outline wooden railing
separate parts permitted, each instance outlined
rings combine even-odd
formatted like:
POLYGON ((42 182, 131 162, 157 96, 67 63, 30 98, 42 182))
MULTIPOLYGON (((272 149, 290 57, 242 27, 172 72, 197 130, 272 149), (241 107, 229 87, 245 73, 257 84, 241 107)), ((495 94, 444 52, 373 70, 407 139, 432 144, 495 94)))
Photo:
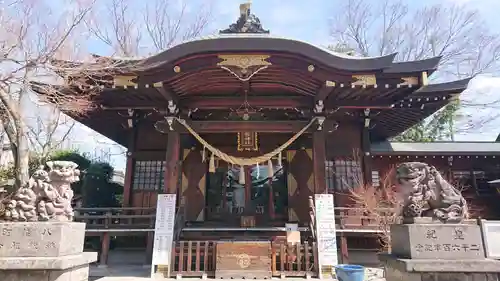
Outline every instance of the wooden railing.
MULTIPOLYGON (((150 259, 152 252, 154 234, 155 214, 155 208, 77 208, 75 212, 75 221, 85 222, 87 235, 100 236, 101 243, 99 251, 101 264, 107 264, 111 236, 123 236, 146 235, 147 239, 146 256, 150 259)), ((336 212, 337 234, 340 238, 341 257, 344 262, 348 261, 348 255, 346 235, 354 233, 373 235, 381 232, 380 220, 358 208, 337 207, 336 212)), ((185 271, 189 274, 198 275, 202 272, 210 272, 214 262, 210 257, 213 253, 213 244, 206 242, 190 241, 202 244, 191 244, 191 255, 188 255, 190 245, 178 258, 191 257, 192 264, 194 255, 196 263, 188 270, 188 260, 182 261, 182 269, 178 263, 177 271, 181 272, 185 271), (201 263, 204 258, 208 259, 207 263, 201 263), (196 253, 200 253, 201 257, 198 259, 196 253), (204 255, 206 247, 208 255, 204 255)), ((310 265, 310 258, 306 258, 314 247, 307 246, 303 243, 298 255, 301 259, 290 264, 287 249, 283 254, 280 248, 276 253, 276 260, 279 264, 274 264, 277 274, 303 275, 308 272, 308 260, 310 265), (292 274, 289 272, 298 272, 292 274)), ((182 229, 186 230, 182 215, 176 216, 175 237, 179 240, 182 229)), ((212 229, 230 233, 243 230, 238 228, 226 230, 222 228, 214 228, 212 229)), ((263 231, 276 231, 276 227, 267 228, 263 227, 263 231)), ((391 209, 378 211, 379 215, 385 211, 391 214, 391 209)), ((196 231, 203 231, 202 228, 195 228, 196 231)), ((278 231, 285 231, 284 226, 278 231)), ((259 230, 256 228, 251 228, 247 230, 259 230)), ((175 253, 180 253, 180 250, 175 253)))
POLYGON ((315 242, 305 242, 298 244, 298 243, 294 245, 282 243, 276 243, 272 242, 272 253, 271 257, 272 259, 271 268, 273 276, 278 277, 297 277, 316 276, 317 272, 318 256, 316 244, 315 242))
MULTIPOLYGON (((294 245, 276 242, 272 242, 271 251, 271 270, 273 277, 296 277, 317 276, 317 271, 318 257, 316 244, 312 242, 306 242, 294 245)), ((215 277, 216 256, 215 251, 215 241, 179 241, 173 244, 176 246, 172 252, 172 267, 171 276, 186 277, 215 277)))
POLYGON ((209 276, 213 278, 215 271, 216 256, 215 253, 215 241, 180 241, 174 243, 175 246, 172 252, 172 276, 199 277, 209 276))
MULTIPOLYGON (((156 217, 155 208, 77 208, 75 211, 75 220, 87 223, 87 231, 131 231, 153 231, 156 217)), ((358 229, 367 230, 375 230, 380 229, 379 219, 360 208, 342 207, 335 208, 336 216, 336 221, 339 229, 347 229, 354 230, 358 229)), ((380 217, 385 211, 389 217, 393 211, 390 209, 382 209, 378 211, 380 217)), ((176 216, 176 224, 180 225, 185 222, 182 217, 176 216)))
POLYGON ((141 230, 154 228, 156 213, 156 208, 75 208, 75 221, 81 222, 85 222, 86 224, 87 231, 104 230, 141 230))
POLYGON ((336 212, 335 218, 338 226, 343 229, 368 229, 366 230, 375 229, 380 229, 380 220, 384 218, 394 217, 394 209, 388 208, 383 208, 377 209, 377 215, 371 214, 366 210, 362 208, 342 207, 335 207, 335 214, 336 212))

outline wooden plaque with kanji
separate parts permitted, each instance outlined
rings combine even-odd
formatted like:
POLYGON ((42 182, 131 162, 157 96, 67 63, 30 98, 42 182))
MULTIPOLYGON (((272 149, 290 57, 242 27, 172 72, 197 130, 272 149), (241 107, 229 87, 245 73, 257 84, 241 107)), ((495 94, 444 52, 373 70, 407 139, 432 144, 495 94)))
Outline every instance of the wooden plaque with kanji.
POLYGON ((257 132, 239 132, 238 135, 238 151, 257 151, 258 149, 258 136, 257 132))

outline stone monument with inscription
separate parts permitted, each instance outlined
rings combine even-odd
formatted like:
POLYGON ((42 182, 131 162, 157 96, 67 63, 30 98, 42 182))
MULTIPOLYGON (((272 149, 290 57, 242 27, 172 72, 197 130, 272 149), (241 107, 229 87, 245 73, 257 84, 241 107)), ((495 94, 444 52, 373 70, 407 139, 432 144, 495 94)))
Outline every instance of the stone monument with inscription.
POLYGON ((42 167, 35 172, 27 183, 13 194, 4 198, 0 203, 0 281, 33 281, 37 280, 60 281, 88 281, 89 264, 97 260, 97 253, 83 253, 85 230, 85 224, 73 222, 73 211, 71 205, 73 194, 70 184, 79 180, 79 171, 75 163, 67 161, 52 161, 46 163, 47 170, 42 167))
POLYGON ((446 181, 434 167, 420 162, 402 163, 397 170, 397 176, 403 201, 402 211, 403 223, 392 225, 390 229, 391 245, 391 253, 378 256, 385 267, 386 281, 429 281, 468 280, 472 281, 485 280, 498 280, 498 274, 500 270, 500 262, 486 258, 481 228, 477 221, 468 219, 468 213, 467 204, 460 191, 446 181))

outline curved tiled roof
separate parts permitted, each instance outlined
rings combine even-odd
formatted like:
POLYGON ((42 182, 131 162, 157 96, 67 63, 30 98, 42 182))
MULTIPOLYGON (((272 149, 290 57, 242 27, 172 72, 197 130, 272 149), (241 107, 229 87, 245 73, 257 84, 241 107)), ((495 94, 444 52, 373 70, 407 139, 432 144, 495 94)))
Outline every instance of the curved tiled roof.
MULTIPOLYGON (((235 34, 230 35, 222 35, 203 38, 179 44, 155 55, 145 58, 108 58, 120 63, 119 66, 130 65, 130 71, 145 71, 161 67, 165 65, 187 57, 203 53, 238 52, 276 52, 297 54, 321 63, 331 68, 354 72, 380 71, 386 73, 415 73, 425 71, 431 73, 436 69, 441 57, 436 57, 422 60, 403 62, 394 62, 397 53, 376 57, 363 57, 351 56, 329 50, 325 48, 316 46, 303 41, 258 34, 235 34)), ((95 55, 96 58, 102 58, 101 56, 95 55)))
POLYGON ((380 57, 362 58, 340 56, 304 42, 300 41, 273 37, 253 36, 221 36, 211 39, 204 39, 187 42, 173 47, 165 51, 141 61, 136 67, 147 69, 151 69, 182 58, 199 53, 228 52, 275 52, 294 53, 302 55, 333 68, 351 71, 368 71, 379 70, 391 67, 396 54, 392 54, 380 57))

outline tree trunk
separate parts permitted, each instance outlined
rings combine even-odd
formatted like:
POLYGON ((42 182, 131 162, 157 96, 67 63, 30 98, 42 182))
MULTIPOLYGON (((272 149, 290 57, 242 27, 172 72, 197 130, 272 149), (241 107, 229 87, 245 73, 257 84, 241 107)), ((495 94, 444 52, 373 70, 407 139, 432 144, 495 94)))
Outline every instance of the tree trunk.
POLYGON ((15 157, 16 161, 15 180, 15 184, 16 188, 19 188, 26 183, 29 179, 29 150, 28 141, 26 133, 26 125, 24 120, 25 116, 25 113, 30 105, 29 93, 26 89, 22 89, 19 93, 18 108, 17 115, 13 118, 16 129, 16 139, 18 151, 15 157))
POLYGON ((14 156, 15 161, 14 162, 15 172, 14 176, 15 184, 16 189, 20 188, 23 185, 29 180, 29 150, 26 137, 24 134, 24 131, 21 124, 21 126, 17 127, 17 137, 16 135, 18 145, 17 148, 17 152, 14 156))

